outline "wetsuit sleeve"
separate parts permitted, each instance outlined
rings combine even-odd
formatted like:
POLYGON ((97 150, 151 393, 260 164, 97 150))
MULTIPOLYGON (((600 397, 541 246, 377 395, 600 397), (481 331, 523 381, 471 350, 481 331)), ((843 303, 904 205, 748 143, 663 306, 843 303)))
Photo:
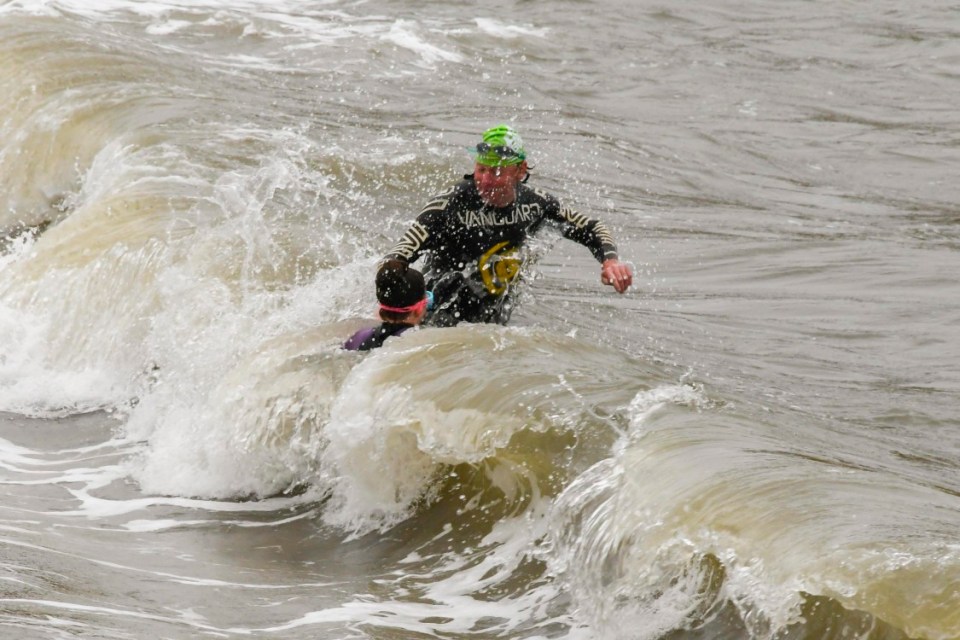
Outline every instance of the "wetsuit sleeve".
POLYGON ((609 259, 618 259, 617 247, 608 228, 602 221, 590 218, 570 208, 554 203, 553 207, 548 208, 548 218, 559 227, 561 234, 565 237, 587 247, 598 261, 602 263, 609 259))
POLYGON ((342 346, 343 349, 353 351, 364 350, 363 345, 369 341, 377 333, 377 327, 367 327, 359 330, 345 342, 342 346))
POLYGON ((408 263, 414 262, 426 251, 433 249, 437 241, 438 235, 441 231, 439 222, 448 206, 450 193, 432 199, 421 211, 416 220, 389 252, 384 257, 380 264, 384 264, 389 261, 398 260, 408 263))
POLYGON ((354 351, 368 351, 382 346, 388 338, 401 335, 405 331, 409 329, 413 326, 405 323, 382 323, 381 325, 359 330, 348 340, 342 345, 342 349, 354 351))

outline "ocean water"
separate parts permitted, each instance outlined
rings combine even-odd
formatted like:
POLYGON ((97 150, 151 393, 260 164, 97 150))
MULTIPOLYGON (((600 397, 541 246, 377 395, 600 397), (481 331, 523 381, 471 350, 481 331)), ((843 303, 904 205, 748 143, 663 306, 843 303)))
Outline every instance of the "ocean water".
POLYGON ((744 0, 676 4, 626 0, 494 1, 479 4, 372 0, 156 0, 5 0, 0 12, 0 637, 21 639, 350 638, 726 640, 960 639, 960 185, 960 6, 947 2, 744 0), (423 329, 366 356, 341 351, 339 342, 374 316, 373 267, 429 198, 471 169, 465 147, 500 121, 519 128, 531 156, 533 183, 607 223, 636 271, 634 289, 621 297, 599 283, 599 267, 584 248, 546 233, 538 240, 511 325, 423 329))

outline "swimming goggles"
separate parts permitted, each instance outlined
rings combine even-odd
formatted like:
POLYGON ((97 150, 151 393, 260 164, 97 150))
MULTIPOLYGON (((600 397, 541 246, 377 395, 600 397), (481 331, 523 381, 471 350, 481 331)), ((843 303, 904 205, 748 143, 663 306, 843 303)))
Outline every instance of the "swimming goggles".
POLYGON ((485 155, 491 152, 502 159, 518 158, 522 159, 525 157, 523 153, 520 153, 508 146, 492 146, 488 143, 482 142, 476 145, 475 149, 478 155, 485 155))
POLYGON ((402 307, 396 307, 390 306, 380 303, 379 306, 381 310, 396 313, 410 313, 415 311, 428 310, 433 308, 434 303, 434 299, 432 291, 426 291, 425 297, 418 302, 408 306, 402 307))

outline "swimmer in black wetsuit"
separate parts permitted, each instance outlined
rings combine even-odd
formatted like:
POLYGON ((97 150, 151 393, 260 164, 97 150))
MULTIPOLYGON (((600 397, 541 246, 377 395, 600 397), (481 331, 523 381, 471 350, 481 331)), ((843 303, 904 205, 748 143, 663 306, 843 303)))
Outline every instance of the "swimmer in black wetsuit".
POLYGON ((408 264, 425 255, 427 286, 436 298, 435 309, 427 316, 425 323, 438 326, 451 326, 463 321, 507 324, 511 310, 510 289, 520 270, 521 258, 518 252, 527 239, 548 223, 558 227, 562 235, 587 247, 602 265, 601 280, 622 294, 633 284, 630 266, 619 261, 616 246, 605 224, 563 206, 553 196, 525 185, 528 169, 522 140, 512 128, 501 125, 485 131, 482 141, 473 150, 475 157, 474 173, 428 203, 407 232, 380 263, 382 269, 408 264))
POLYGON ((381 346, 388 338, 398 335, 422 322, 428 306, 428 295, 422 274, 415 269, 404 267, 383 268, 377 273, 376 286, 380 317, 383 322, 378 326, 359 330, 343 344, 343 348, 348 350, 367 351, 381 346))

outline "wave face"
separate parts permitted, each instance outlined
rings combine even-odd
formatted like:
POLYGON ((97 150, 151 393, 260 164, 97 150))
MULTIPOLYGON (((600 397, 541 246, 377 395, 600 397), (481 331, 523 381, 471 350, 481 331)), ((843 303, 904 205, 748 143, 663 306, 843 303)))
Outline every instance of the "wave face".
POLYGON ((758 2, 749 6, 657 8, 630 2, 464 6, 437 2, 157 1, 13 0, 0 5, 0 481, 4 623, 19 637, 535 638, 823 640, 960 639, 960 440, 957 435, 958 242, 952 15, 943 7, 758 2), (426 201, 471 168, 467 148, 482 130, 503 120, 521 129, 534 166, 532 182, 608 223, 637 272, 634 291, 622 297, 599 285, 599 269, 586 250, 549 233, 536 240, 511 324, 411 331, 369 355, 345 352, 339 344, 373 317, 373 269, 426 201))

